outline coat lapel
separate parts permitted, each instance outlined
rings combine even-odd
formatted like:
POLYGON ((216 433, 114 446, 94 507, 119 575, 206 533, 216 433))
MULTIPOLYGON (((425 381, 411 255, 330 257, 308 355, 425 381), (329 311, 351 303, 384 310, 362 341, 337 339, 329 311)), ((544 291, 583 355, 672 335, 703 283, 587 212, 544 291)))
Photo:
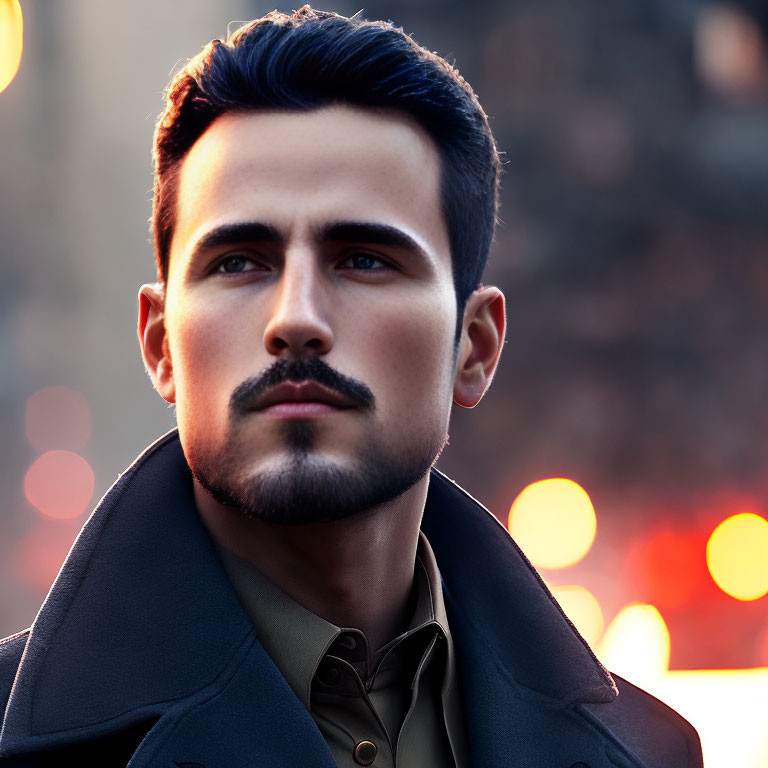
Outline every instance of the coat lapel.
POLYGON ((275 768, 279 766, 306 766, 310 768, 336 768, 336 764, 326 743, 308 712, 297 698, 259 643, 252 643, 245 654, 225 676, 221 686, 197 694, 160 720, 136 752, 127 768, 143 768, 151 766, 184 766, 208 768, 275 768))
POLYGON ((422 528, 433 547, 443 580, 445 597, 461 670, 464 708, 473 765, 524 768, 549 768, 639 766, 639 762, 601 728, 581 715, 580 704, 613 701, 618 693, 612 679, 570 623, 533 568, 498 521, 472 497, 439 472, 433 470, 422 528))
POLYGON ((146 721, 157 721, 130 765, 167 765, 157 755, 205 766, 273 766, 276 752, 303 749, 302 765, 331 768, 334 764, 319 730, 256 639, 254 629, 230 585, 206 530, 195 512, 190 474, 175 429, 152 445, 115 483, 86 523, 34 623, 6 711, 0 743, 0 756, 40 751, 88 739, 104 738, 146 721), (217 716, 206 725, 206 712, 217 716), (293 731, 292 740, 279 737, 293 731), (194 755, 209 755, 207 762, 194 755))

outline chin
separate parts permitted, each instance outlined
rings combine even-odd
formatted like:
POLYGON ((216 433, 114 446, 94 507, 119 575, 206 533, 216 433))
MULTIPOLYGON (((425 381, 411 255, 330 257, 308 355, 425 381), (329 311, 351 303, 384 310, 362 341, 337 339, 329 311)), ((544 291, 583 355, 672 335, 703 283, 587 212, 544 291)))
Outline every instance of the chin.
POLYGON ((304 435, 296 429, 291 448, 268 466, 263 465, 258 469, 238 470, 237 452, 232 452, 232 445, 223 451, 186 455, 194 476, 217 502, 240 510, 249 517, 284 525, 297 525, 336 521, 366 512, 390 501, 404 493, 424 477, 436 460, 445 443, 447 435, 411 446, 391 449, 372 438, 367 439, 351 463, 322 457, 313 450, 310 428, 304 435))

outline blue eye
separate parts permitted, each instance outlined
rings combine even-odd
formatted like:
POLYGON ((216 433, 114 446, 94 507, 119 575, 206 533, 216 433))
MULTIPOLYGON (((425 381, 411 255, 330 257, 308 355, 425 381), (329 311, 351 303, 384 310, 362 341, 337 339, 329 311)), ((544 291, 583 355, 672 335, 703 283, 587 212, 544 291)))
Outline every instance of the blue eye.
POLYGON ((254 268, 258 266, 254 260, 242 254, 234 254, 219 262, 215 270, 216 272, 230 274, 235 274, 252 270, 247 267, 250 263, 254 268))
POLYGON ((367 270, 375 270, 389 267, 390 265, 378 257, 366 252, 355 252, 346 258, 342 265, 343 266, 349 265, 352 269, 367 270))

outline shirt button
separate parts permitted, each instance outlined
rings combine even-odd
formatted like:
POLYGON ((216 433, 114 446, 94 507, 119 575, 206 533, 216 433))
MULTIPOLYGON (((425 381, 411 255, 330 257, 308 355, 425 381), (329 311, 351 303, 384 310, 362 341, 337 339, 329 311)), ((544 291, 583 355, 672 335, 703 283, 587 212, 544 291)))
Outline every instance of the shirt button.
POLYGON ((353 754, 354 760, 359 764, 365 766, 371 765, 375 759, 378 751, 377 747, 372 741, 366 740, 362 740, 355 746, 353 754))
POLYGON ((357 641, 355 637, 351 635, 340 635, 337 641, 338 645, 343 648, 350 651, 354 651, 357 647, 357 641))
POLYGON ((328 687, 332 687, 337 685, 341 678, 341 672, 337 666, 330 664, 326 664, 321 667, 317 676, 320 683, 328 687))

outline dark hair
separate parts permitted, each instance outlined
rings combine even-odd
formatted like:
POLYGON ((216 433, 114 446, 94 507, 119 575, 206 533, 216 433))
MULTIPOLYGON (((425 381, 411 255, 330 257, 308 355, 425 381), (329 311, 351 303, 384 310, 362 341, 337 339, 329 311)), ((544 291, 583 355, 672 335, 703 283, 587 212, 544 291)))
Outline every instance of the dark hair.
POLYGON ((214 39, 175 76, 167 89, 165 107, 156 124, 153 155, 155 172, 152 229, 159 279, 165 281, 175 221, 176 191, 179 161, 208 127, 221 114, 259 109, 311 110, 336 103, 401 110, 416 119, 436 143, 441 159, 441 199, 449 236, 458 310, 457 333, 460 329, 466 299, 479 284, 492 241, 498 206, 499 157, 486 115, 472 89, 455 69, 438 55, 423 48, 390 22, 372 21, 315 10, 307 5, 289 15, 274 11, 237 29, 225 41, 214 39))

